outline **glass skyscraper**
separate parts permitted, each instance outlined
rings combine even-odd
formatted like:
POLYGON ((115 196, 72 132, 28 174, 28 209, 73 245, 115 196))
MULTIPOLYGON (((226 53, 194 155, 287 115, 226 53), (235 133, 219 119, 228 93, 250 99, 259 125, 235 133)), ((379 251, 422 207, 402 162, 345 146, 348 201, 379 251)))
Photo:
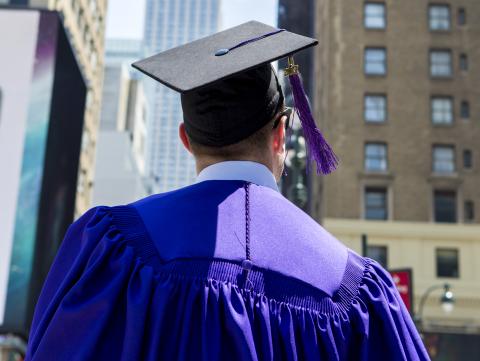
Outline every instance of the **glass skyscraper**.
MULTIPOLYGON (((183 147, 178 136, 178 127, 182 120, 182 113, 179 94, 149 79, 146 82, 147 95, 149 104, 149 114, 147 124, 147 174, 152 178, 155 192, 163 192, 175 189, 191 183, 195 177, 195 171, 194 160, 183 147)), ((145 32, 144 36, 146 56, 148 56, 206 36, 218 31, 219 26, 220 0, 146 0, 145 32)))

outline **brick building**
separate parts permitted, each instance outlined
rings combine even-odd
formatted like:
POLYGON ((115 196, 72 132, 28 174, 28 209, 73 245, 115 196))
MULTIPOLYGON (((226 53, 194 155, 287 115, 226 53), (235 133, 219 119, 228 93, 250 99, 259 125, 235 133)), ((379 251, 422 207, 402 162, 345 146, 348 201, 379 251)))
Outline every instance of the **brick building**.
POLYGON ((480 334, 480 267, 475 259, 480 253, 480 82, 480 4, 477 0, 424 1, 415 0, 393 1, 316 0, 316 34, 320 43, 316 50, 315 95, 316 117, 341 161, 338 171, 318 181, 312 176, 312 215, 349 246, 360 251, 361 234, 367 234, 369 243, 367 253, 391 268, 412 267, 415 279, 414 303, 418 306, 420 298, 431 285, 449 282, 456 296, 456 308, 449 314, 444 313, 438 303, 439 294, 434 293, 427 299, 421 327, 428 331, 453 331, 462 334, 480 334))

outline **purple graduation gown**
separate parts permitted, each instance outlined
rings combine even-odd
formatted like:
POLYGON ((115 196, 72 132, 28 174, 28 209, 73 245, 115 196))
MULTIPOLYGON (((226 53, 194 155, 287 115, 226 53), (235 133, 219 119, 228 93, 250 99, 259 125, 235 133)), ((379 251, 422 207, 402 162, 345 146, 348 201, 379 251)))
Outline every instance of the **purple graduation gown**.
POLYGON ((308 216, 274 190, 254 184, 250 186, 250 239, 253 268, 246 278, 240 265, 245 255, 245 190, 243 181, 209 180, 172 192, 150 196, 129 205, 92 208, 70 226, 45 283, 35 310, 27 352, 27 361, 161 360, 428 360, 427 353, 389 274, 373 260, 361 257, 344 246, 308 216))

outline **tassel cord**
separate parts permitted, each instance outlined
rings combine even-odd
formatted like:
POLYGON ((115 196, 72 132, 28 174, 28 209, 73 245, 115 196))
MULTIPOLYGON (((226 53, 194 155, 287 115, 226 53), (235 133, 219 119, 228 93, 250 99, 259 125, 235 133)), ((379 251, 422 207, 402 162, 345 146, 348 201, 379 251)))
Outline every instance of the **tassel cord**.
POLYGON ((303 88, 302 82, 298 73, 294 72, 288 76, 295 105, 295 110, 300 120, 302 126, 307 148, 307 171, 309 170, 311 161, 314 160, 317 166, 317 173, 328 174, 335 170, 338 163, 338 159, 330 145, 329 145, 316 125, 311 111, 307 96, 303 88))

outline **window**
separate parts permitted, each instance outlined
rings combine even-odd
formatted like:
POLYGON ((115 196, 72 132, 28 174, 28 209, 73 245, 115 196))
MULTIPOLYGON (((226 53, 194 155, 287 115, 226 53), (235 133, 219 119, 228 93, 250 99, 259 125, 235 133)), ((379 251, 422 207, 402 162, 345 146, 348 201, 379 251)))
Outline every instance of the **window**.
POLYGON ((370 75, 385 75, 387 66, 386 65, 386 49, 382 48, 366 48, 364 58, 364 68, 365 74, 370 75))
POLYGON ((429 24, 430 30, 436 31, 441 30, 450 30, 450 9, 448 5, 429 5, 429 24))
POLYGON ((434 192, 434 218, 435 222, 456 223, 456 195, 454 191, 446 191, 442 190, 440 191, 438 190, 434 192))
POLYGON ((461 104, 461 117, 464 119, 468 119, 470 116, 470 111, 469 102, 467 101, 462 101, 461 104))
POLYGON ((365 146, 365 171, 387 171, 387 145, 383 143, 367 143, 365 146))
POLYGON ((453 103, 452 98, 448 97, 433 97, 431 100, 431 118, 433 124, 449 124, 453 123, 453 103))
POLYGON ((467 149, 466 148, 463 152, 463 162, 464 168, 469 169, 471 169, 473 165, 472 152, 471 150, 467 149))
POLYGON ((474 205, 473 201, 469 200, 466 200, 464 203, 464 218, 466 222, 473 222, 475 219, 474 209, 474 205))
POLYGON ((457 18, 458 24, 459 26, 463 26, 466 25, 466 12, 465 8, 459 8, 458 11, 457 18))
POLYGON ((365 121, 370 122, 384 122, 386 119, 386 95, 365 95, 364 102, 364 117, 365 121))
POLYGON ((381 3, 366 3, 364 7, 364 24, 365 28, 370 29, 385 29, 386 25, 385 8, 385 4, 381 3))
POLYGON ((438 145, 433 147, 433 172, 438 173, 452 173, 455 171, 454 154, 454 146, 443 146, 438 145))
POLYGON ((468 58, 466 54, 460 54, 459 60, 459 64, 460 70, 465 71, 469 70, 468 69, 468 58))
POLYGON ((436 251, 436 259, 437 277, 442 277, 459 278, 459 270, 458 253, 459 253, 457 249, 453 249, 437 248, 436 251))
POLYGON ((388 220, 387 199, 387 192, 385 188, 365 188, 365 218, 371 220, 388 220))
POLYGON ((367 247, 366 257, 370 258, 378 262, 382 267, 387 268, 388 268, 388 251, 387 246, 369 245, 367 247))
POLYGON ((451 52, 448 50, 434 50, 430 52, 430 73, 432 77, 450 77, 452 74, 452 65, 451 52))

